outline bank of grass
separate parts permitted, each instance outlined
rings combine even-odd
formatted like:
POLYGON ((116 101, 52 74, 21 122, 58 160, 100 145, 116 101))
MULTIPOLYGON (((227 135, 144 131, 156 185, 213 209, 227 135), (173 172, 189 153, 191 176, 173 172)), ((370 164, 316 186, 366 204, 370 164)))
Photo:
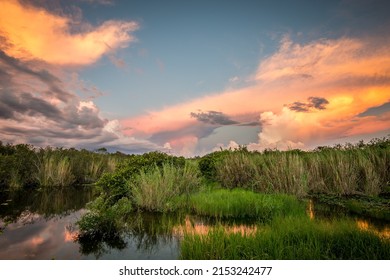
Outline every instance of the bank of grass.
POLYGON ((47 148, 36 151, 36 156, 34 161, 35 169, 33 174, 37 185, 44 188, 55 187, 66 187, 79 184, 87 184, 94 183, 102 176, 104 172, 113 172, 115 169, 117 164, 121 161, 121 157, 117 155, 112 155, 105 153, 92 152, 84 150, 80 151, 73 149, 55 149, 47 148))
POLYGON ((189 202, 190 210, 195 214, 217 218, 226 218, 247 219, 256 220, 264 222, 270 222, 275 216, 296 215, 305 215, 305 203, 298 200, 295 196, 283 194, 270 194, 254 193, 254 192, 242 189, 234 189, 230 190, 222 189, 218 189, 191 195, 189 202))
POLYGON ((110 154, 104 149, 93 151, 49 147, 43 148, 37 148, 31 145, 21 144, 16 145, 4 144, 0 140, 0 190, 4 190, 37 187, 45 188, 56 187, 67 187, 75 185, 88 184, 96 182, 105 172, 113 172, 118 164, 126 158, 126 155, 118 153, 114 154, 110 154))
POLYGON ((238 187, 265 193, 285 193, 303 197, 309 194, 320 194, 352 195, 357 194, 371 196, 376 196, 388 192, 390 181, 390 138, 385 139, 378 139, 367 144, 363 144, 328 147, 321 147, 309 152, 297 150, 285 151, 269 150, 262 153, 249 151, 243 148, 216 156, 214 162, 208 155, 207 160, 199 160, 206 177, 210 169, 215 170, 215 180, 219 182, 223 188, 231 189, 238 187))
POLYGON ((255 234, 245 235, 238 233, 227 233, 222 226, 209 231, 206 235, 186 234, 181 242, 180 253, 180 259, 243 259, 247 260, 254 259, 292 260, 315 259, 323 260, 360 259, 390 259, 390 240, 377 236, 372 232, 359 230, 351 220, 340 220, 326 221, 311 220, 306 217, 278 217, 269 225, 261 225, 255 234))

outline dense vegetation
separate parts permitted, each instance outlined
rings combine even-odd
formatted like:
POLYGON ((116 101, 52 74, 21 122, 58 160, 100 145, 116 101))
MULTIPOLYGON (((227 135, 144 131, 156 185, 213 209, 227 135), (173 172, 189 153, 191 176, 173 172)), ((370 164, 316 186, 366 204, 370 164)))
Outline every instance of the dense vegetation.
MULTIPOLYGON (((238 149, 215 152, 199 158, 187 159, 153 151, 142 155, 128 155, 70 149, 36 149, 27 145, 0 145, 0 188, 11 188, 33 186, 47 187, 56 186, 67 186, 95 182, 100 195, 86 207, 90 210, 78 223, 80 231, 79 239, 84 244, 91 240, 121 240, 120 232, 130 225, 138 212, 173 213, 187 213, 209 217, 218 221, 233 219, 243 219, 261 226, 262 230, 249 236, 224 231, 217 226, 205 235, 199 235, 184 232, 181 249, 181 258, 249 258, 290 259, 299 258, 320 259, 389 258, 389 239, 361 230, 349 220, 324 222, 309 219, 306 210, 308 197, 327 200, 358 214, 390 220, 390 138, 372 140, 370 143, 330 147, 320 147, 312 151, 291 150, 287 151, 268 150, 261 152, 250 152, 244 146, 238 149)), ((123 245, 120 241, 117 247, 123 245)))
POLYGON ((320 147, 313 151, 307 152, 296 150, 285 151, 267 150, 262 153, 258 152, 249 152, 244 148, 230 152, 223 151, 210 154, 200 159, 199 166, 205 177, 214 178, 220 183, 222 187, 230 189, 239 187, 259 192, 272 193, 285 193, 303 196, 314 193, 322 193, 342 195, 361 194, 376 196, 388 192, 390 184, 390 139, 376 139, 367 144, 360 143, 356 145, 349 144, 344 146, 326 147, 320 147))
POLYGON ((46 147, 48 148, 36 148, 30 145, 22 144, 15 145, 7 144, 3 144, 0 140, 0 189, 13 189, 33 187, 65 187, 96 182, 100 178, 104 172, 113 172, 116 166, 126 155, 121 154, 109 154, 104 150, 93 151, 46 147))

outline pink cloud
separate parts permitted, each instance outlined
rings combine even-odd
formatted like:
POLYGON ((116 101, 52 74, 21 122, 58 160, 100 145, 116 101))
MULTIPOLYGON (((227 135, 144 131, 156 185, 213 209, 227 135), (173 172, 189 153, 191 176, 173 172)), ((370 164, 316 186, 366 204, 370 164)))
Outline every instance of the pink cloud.
POLYGON ((27 5, 22 5, 18 0, 5 0, 0 3, 0 35, 6 41, 0 41, 2 50, 9 56, 22 60, 32 60, 36 59, 44 61, 51 64, 66 65, 84 65, 94 63, 103 55, 110 52, 115 49, 127 47, 129 43, 136 41, 131 33, 138 29, 138 23, 131 21, 106 21, 98 27, 89 27, 87 31, 77 33, 71 32, 71 27, 76 25, 70 17, 61 16, 53 14, 43 9, 27 5))
MULTIPOLYGON (((387 130, 390 125, 389 119, 378 116, 370 119, 356 117, 369 108, 382 105, 390 100, 390 49, 387 45, 377 46, 368 39, 344 38, 329 40, 322 39, 301 46, 284 37, 278 51, 271 56, 259 63, 259 67, 253 78, 255 85, 235 90, 229 90, 168 107, 132 118, 120 121, 124 127, 131 127, 125 134, 137 136, 150 137, 167 131, 184 130, 199 123, 191 117, 190 113, 200 110, 221 112, 233 119, 257 112, 261 126, 258 143, 248 143, 252 149, 262 149, 276 146, 281 149, 310 147, 315 144, 337 138, 355 136, 387 130), (308 112, 294 112, 286 106, 295 102, 304 102, 313 97, 323 98, 327 102, 324 110, 313 109, 308 112)), ((170 139, 173 144, 176 139, 170 139)), ((186 138, 182 134, 179 138, 186 138)))

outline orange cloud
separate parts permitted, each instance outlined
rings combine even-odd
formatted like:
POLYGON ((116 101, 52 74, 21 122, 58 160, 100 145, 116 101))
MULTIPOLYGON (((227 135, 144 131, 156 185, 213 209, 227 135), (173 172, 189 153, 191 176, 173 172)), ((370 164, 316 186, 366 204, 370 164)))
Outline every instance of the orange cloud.
MULTIPOLYGON (((189 114, 198 110, 222 112, 230 117, 237 117, 258 111, 261 124, 258 143, 250 143, 249 147, 253 149, 276 147, 284 149, 289 148, 303 148, 337 139, 389 130, 390 122, 388 117, 376 116, 363 118, 357 116, 369 108, 382 105, 390 100, 390 47, 386 45, 375 45, 369 40, 345 38, 334 40, 319 40, 303 45, 293 43, 288 38, 284 38, 278 51, 260 63, 253 79, 256 85, 236 90, 232 90, 196 99, 185 103, 167 107, 159 111, 149 112, 140 116, 122 121, 123 127, 132 127, 126 133, 132 135, 152 136, 165 131, 183 130, 198 123, 189 114), (307 112, 298 112, 290 110, 287 106, 295 102, 306 102, 311 96, 327 99, 326 110, 314 109, 307 112)), ((186 139, 181 134, 180 139, 186 139)))
POLYGON ((103 55, 115 49, 125 47, 131 42, 135 40, 130 33, 136 30, 138 26, 137 22, 127 21, 107 21, 95 28, 89 28, 89 31, 77 33, 71 32, 71 27, 76 27, 70 18, 53 14, 45 10, 36 7, 23 5, 18 0, 7 0, 0 3, 0 40, 0 44, 3 51, 9 56, 22 60, 40 59, 51 64, 68 65, 81 65, 90 64, 96 61, 103 55))

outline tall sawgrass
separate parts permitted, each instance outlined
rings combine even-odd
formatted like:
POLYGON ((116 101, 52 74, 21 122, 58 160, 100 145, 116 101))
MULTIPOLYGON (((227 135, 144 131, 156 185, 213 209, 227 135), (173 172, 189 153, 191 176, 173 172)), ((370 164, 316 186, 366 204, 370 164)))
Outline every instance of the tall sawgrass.
POLYGON ((253 156, 251 156, 246 152, 233 152, 228 154, 217 164, 216 171, 217 178, 224 187, 229 189, 236 188, 259 189, 259 181, 261 177, 260 171, 253 156))
POLYGON ((85 162, 85 167, 84 167, 86 172, 83 175, 83 182, 88 183, 92 183, 98 181, 105 172, 110 173, 114 172, 116 168, 120 161, 117 157, 109 156, 105 155, 95 154, 90 159, 85 162))
POLYGON ((268 154, 251 153, 243 151, 239 151, 231 153, 223 159, 217 167, 218 179, 223 187, 228 188, 232 188, 239 187, 256 191, 270 193, 286 193, 301 196, 307 194, 308 188, 308 175, 303 158, 297 154, 281 152, 276 151, 268 154))
POLYGON ((245 150, 232 151, 216 164, 216 180, 220 182, 222 187, 231 189, 237 187, 268 193, 285 193, 304 196, 310 193, 325 193, 342 195, 361 194, 375 196, 388 191, 390 184, 390 141, 386 140, 379 144, 318 149, 310 152, 296 151, 267 151, 263 153, 254 152, 252 153, 245 150))
POLYGON ((139 174, 136 178, 131 190, 132 195, 135 205, 148 211, 164 212, 176 210, 179 206, 178 196, 187 196, 191 193, 199 189, 201 183, 197 166, 193 162, 186 161, 184 167, 177 167, 169 163, 163 163, 161 167, 155 166, 154 168, 147 170, 141 170, 139 174))
POLYGON ((251 191, 240 189, 227 190, 223 189, 220 189, 209 192, 202 192, 192 195, 190 199, 190 208, 195 214, 202 215, 218 218, 230 218, 253 219, 264 222, 269 222, 275 217, 281 215, 305 215, 305 204, 293 196, 282 194, 269 194, 255 193, 251 191))
POLYGON ((59 154, 53 153, 45 153, 42 158, 38 161, 37 166, 37 171, 36 176, 38 183, 41 187, 48 187, 55 186, 53 187, 61 186, 59 187, 72 185, 75 181, 75 177, 72 173, 72 169, 70 159, 59 154))
POLYGON ((30 145, 19 145, 3 144, 0 140, 0 189, 13 189, 38 186, 43 187, 62 187, 78 184, 94 183, 101 177, 104 172, 113 172, 117 165, 127 156, 120 154, 113 154, 94 152, 83 150, 56 148, 47 147, 38 149, 30 145))
POLYGON ((50 149, 42 150, 37 156, 36 163, 37 170, 35 176, 39 186, 44 187, 61 187, 70 186, 76 184, 86 184, 96 182, 101 177, 104 172, 112 172, 115 168, 116 164, 119 160, 115 157, 99 154, 83 152, 85 153, 78 152, 59 149, 54 150, 50 149))
POLYGON ((275 152, 258 158, 257 163, 259 167, 260 171, 259 171, 262 175, 260 179, 259 188, 260 191, 294 194, 298 196, 302 196, 306 194, 308 190, 308 176, 304 160, 299 154, 282 152, 275 152))
POLYGON ((297 260, 304 259, 386 259, 390 259, 390 240, 376 235, 374 232, 360 230, 352 220, 327 221, 312 221, 305 217, 285 217, 275 219, 271 225, 259 227, 256 233, 247 234, 226 232, 223 227, 217 227, 204 235, 187 234, 182 241, 180 249, 182 259, 274 259, 278 260, 287 259, 297 260))

